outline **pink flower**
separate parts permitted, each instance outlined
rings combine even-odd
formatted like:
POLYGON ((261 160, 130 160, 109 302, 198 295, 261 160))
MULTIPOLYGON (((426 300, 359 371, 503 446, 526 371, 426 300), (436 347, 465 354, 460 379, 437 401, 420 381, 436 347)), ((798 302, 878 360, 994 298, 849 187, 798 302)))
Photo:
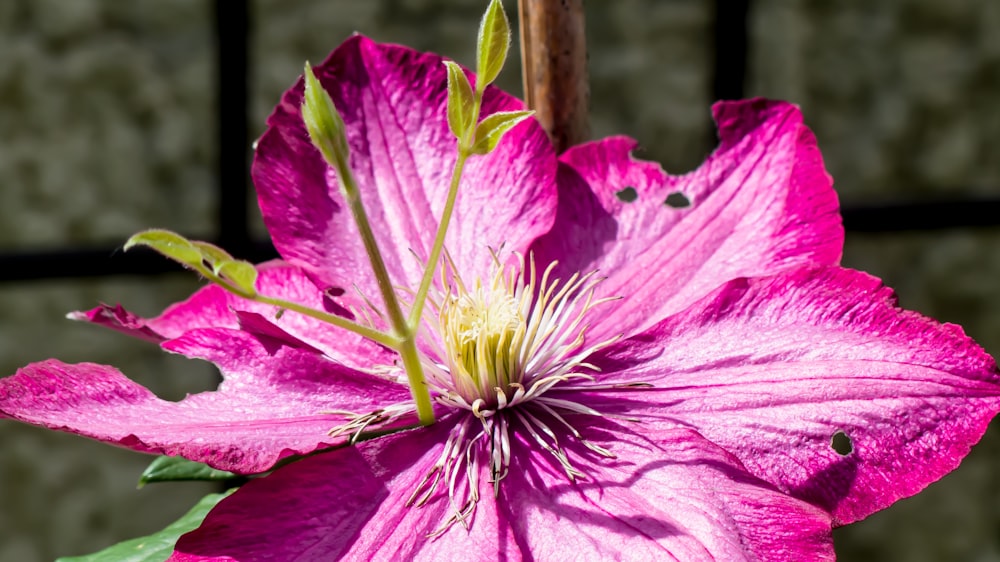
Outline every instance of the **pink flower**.
MULTIPOLYGON (((833 558, 830 527, 855 521, 919 491, 957 466, 1000 408, 997 365, 958 328, 897 308, 891 291, 866 274, 838 267, 843 238, 836 198, 813 137, 794 105, 755 99, 715 106, 721 146, 697 171, 677 177, 629 155, 636 142, 619 137, 581 145, 557 157, 535 121, 518 124, 493 153, 469 161, 446 246, 451 260, 431 298, 419 343, 438 422, 401 432, 416 419, 395 355, 367 340, 296 313, 246 301, 210 285, 152 320, 138 319, 120 308, 102 307, 77 316, 154 341, 170 352, 213 361, 226 377, 219 389, 173 403, 160 400, 109 366, 44 361, 0 381, 0 413, 13 419, 88 436, 139 451, 177 455, 246 474, 265 472, 284 458, 333 448, 252 480, 214 509, 200 528, 179 540, 174 560, 495 559, 821 560, 833 558), (341 446, 372 431, 392 434, 341 446), (677 191, 688 206, 664 204, 677 191)), ((455 142, 445 121, 445 68, 438 57, 354 36, 315 70, 345 118, 354 171, 391 276, 404 296, 419 283, 455 159, 455 142)), ((370 304, 380 294, 330 168, 311 144, 300 115, 302 81, 285 94, 258 145, 253 173, 266 223, 284 260, 260 266, 259 292, 381 325, 370 304)), ((521 108, 521 102, 490 88, 482 114, 521 108)))

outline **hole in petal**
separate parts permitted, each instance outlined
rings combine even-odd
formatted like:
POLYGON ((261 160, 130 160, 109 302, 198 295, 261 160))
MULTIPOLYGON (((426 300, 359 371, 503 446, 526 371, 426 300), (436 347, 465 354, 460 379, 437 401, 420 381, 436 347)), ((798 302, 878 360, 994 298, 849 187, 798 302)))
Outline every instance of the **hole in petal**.
POLYGON ((325 289, 323 293, 323 306, 326 312, 353 320, 355 315, 346 307, 334 300, 346 293, 344 288, 332 286, 325 289))
POLYGON ((846 456, 853 452, 853 443, 850 437, 844 431, 838 431, 832 436, 831 443, 831 448, 841 456, 846 456))
POLYGON ((674 208, 685 208, 690 206, 691 204, 690 200, 681 192, 675 192, 668 195, 664 202, 665 205, 674 208))
POLYGON ((615 194, 618 199, 623 202, 628 203, 634 202, 638 197, 637 192, 634 187, 628 186, 621 190, 616 192, 615 194))

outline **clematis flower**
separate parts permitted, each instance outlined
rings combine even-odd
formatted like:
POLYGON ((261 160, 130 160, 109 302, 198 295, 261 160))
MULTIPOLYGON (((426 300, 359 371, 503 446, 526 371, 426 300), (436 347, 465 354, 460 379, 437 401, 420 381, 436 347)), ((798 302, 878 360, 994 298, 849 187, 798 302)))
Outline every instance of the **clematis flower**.
MULTIPOLYGON (((5 417, 87 436, 138 451, 177 455, 243 474, 264 473, 288 457, 322 451, 249 481, 178 542, 173 560, 531 559, 832 560, 831 528, 858 520, 918 491, 956 467, 1000 408, 996 363, 958 328, 897 308, 892 292, 870 275, 838 267, 844 239, 835 194, 813 137, 794 105, 757 99, 714 106, 721 144, 699 169, 679 177, 632 157, 636 142, 620 136, 578 146, 557 157, 535 121, 518 124, 490 154, 469 160, 446 244, 447 256, 426 308, 417 342, 437 422, 420 428, 397 355, 369 340, 309 317, 238 297, 212 285, 150 320, 107 305, 75 316, 155 342, 168 351, 216 363, 226 380, 215 390, 168 403, 108 366, 43 361, 0 381, 0 412, 5 417)), ((357 182, 390 274, 403 300, 418 286, 443 206, 456 146, 446 120, 446 70, 439 57, 355 36, 314 70, 342 114, 357 182)), ((377 284, 331 168, 311 143, 301 117, 302 81, 284 95, 257 146, 253 175, 266 225, 283 260, 259 266, 257 291, 379 327, 377 284)), ((483 115, 523 108, 521 102, 492 87, 484 95, 483 115)))

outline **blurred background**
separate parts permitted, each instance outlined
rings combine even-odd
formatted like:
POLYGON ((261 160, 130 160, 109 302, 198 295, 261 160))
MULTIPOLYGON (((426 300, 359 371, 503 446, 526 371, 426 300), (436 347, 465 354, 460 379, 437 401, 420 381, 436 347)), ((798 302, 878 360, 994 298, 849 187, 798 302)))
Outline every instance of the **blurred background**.
MULTIPOLYGON (((168 272, 160 260, 122 262, 115 251, 129 235, 150 226, 169 228, 195 238, 221 238, 238 256, 256 256, 267 241, 249 191, 245 159, 273 104, 301 71, 304 61, 318 62, 353 31, 473 63, 475 31, 485 0, 144 0, 5 0, 0 3, 0 377, 44 357, 113 364, 160 395, 174 400, 216 384, 214 369, 102 329, 65 320, 64 313, 107 301, 149 316, 197 288, 194 275, 168 272)), ((716 97, 769 96, 798 102, 817 137, 847 214, 845 265, 873 272, 899 291, 901 305, 962 326, 990 352, 1000 353, 1000 50, 1000 4, 994 0, 797 1, 593 0, 587 3, 593 137, 626 133, 641 141, 640 157, 659 161, 673 174, 695 168, 715 144, 708 108, 716 97)), ((0 424, 0 561, 30 562, 92 552, 115 542, 161 529, 211 490, 206 484, 152 485, 137 491, 134 484, 150 457, 5 421, 0 424)), ((1000 561, 1000 438, 995 427, 959 469, 921 494, 835 534, 838 555, 845 561, 1000 561)), ((520 96, 520 67, 516 51, 499 84, 520 96)), ((509 14, 516 14, 516 3, 504 1, 509 14)))

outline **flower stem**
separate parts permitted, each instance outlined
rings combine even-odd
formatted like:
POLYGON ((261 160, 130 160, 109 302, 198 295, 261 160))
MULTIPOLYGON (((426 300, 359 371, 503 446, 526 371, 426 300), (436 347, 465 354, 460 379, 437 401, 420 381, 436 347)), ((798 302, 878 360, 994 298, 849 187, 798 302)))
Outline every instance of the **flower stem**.
POLYGON ((388 334, 332 314, 305 306, 294 302, 258 294, 247 294, 203 266, 195 268, 211 281, 224 289, 247 299, 293 311, 350 331, 397 351, 401 357, 408 379, 420 423, 426 425, 434 424, 435 419, 429 393, 423 375, 423 370, 415 343, 415 331, 405 327, 405 321, 397 303, 398 320, 404 323, 404 333, 388 334))
POLYGON ((440 259, 449 225, 452 217, 465 164, 471 153, 471 148, 475 140, 475 131, 481 109, 484 86, 477 88, 474 94, 473 116, 469 130, 458 140, 458 153, 454 167, 447 197, 438 228, 420 285, 415 295, 408 320, 408 326, 414 331, 419 324, 428 293, 440 259))
POLYGON ((416 331, 407 320, 403 313, 362 203, 360 193, 345 159, 337 159, 335 163, 342 188, 371 264, 393 333, 398 342, 394 347, 400 354, 420 421, 424 425, 431 425, 435 420, 428 389, 424 379, 423 368, 415 344, 416 331))
POLYGON ((293 302, 256 293, 249 294, 234 285, 203 266, 194 266, 195 270, 213 283, 230 292, 248 300, 275 306, 302 314, 358 334, 365 338, 395 350, 399 350, 403 344, 402 339, 392 334, 388 334, 338 316, 293 302))
POLYGON ((258 294, 250 300, 272 305, 299 313, 333 325, 358 334, 365 338, 395 350, 399 350, 403 346, 403 341, 395 335, 385 333, 332 314, 318 310, 293 302, 258 294))
POLYGON ((415 330, 420 321, 427 295, 441 256, 448 225, 451 219, 457 197, 458 189, 465 162, 470 154, 466 151, 460 149, 453 171, 451 183, 439 226, 419 288, 415 295, 409 318, 409 325, 411 330, 415 330))
MULTIPOLYGON (((400 354, 410 385, 411 391, 421 424, 428 425, 434 422, 434 414, 431 405, 429 392, 424 379, 423 369, 415 343, 416 329, 412 328, 402 309, 363 205, 361 194, 349 165, 349 148, 343 119, 337 111, 332 99, 307 63, 304 74, 304 99, 302 107, 303 120, 311 140, 327 162, 336 169, 341 193, 349 208, 368 257, 385 309, 392 331, 389 335, 369 329, 365 336, 378 342, 391 341, 391 347, 400 354)), ((347 328, 361 334, 356 325, 347 328)), ((338 319, 335 325, 344 326, 342 319, 338 319)), ((292 306, 285 306, 290 309, 302 311, 292 306)))
POLYGON ((423 371, 415 343, 415 338, 411 336, 403 340, 398 350, 406 373, 420 423, 425 426, 434 423, 435 418, 430 398, 430 394, 423 375, 423 371))

